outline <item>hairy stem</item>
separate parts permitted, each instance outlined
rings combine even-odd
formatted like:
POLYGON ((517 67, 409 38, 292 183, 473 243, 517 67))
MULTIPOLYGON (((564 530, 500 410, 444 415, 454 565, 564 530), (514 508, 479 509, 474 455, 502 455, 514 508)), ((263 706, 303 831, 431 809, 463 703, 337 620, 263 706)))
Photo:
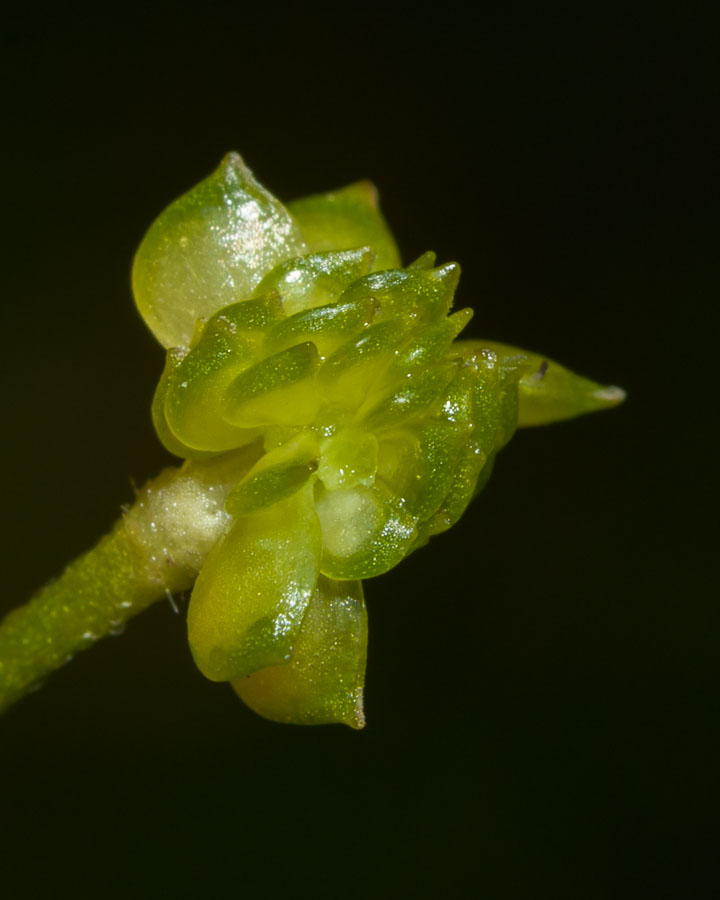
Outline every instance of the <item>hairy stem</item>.
POLYGON ((96 546, 69 565, 65 571, 26 604, 10 612, 0 624, 0 712, 10 706, 47 675, 67 662, 77 651, 89 647, 100 638, 121 629, 125 622, 168 593, 190 589, 208 552, 222 534, 230 519, 224 508, 227 492, 252 459, 254 453, 246 451, 206 463, 187 463, 177 469, 167 469, 140 491, 134 504, 96 546))
POLYGON ((164 588, 138 575, 142 570, 136 549, 121 521, 111 534, 105 537, 90 551, 69 565, 60 577, 38 593, 30 602, 8 614, 0 626, 0 710, 12 704, 49 673, 69 661, 76 652, 91 645, 101 637, 121 627, 126 620, 140 612, 164 594, 164 588))

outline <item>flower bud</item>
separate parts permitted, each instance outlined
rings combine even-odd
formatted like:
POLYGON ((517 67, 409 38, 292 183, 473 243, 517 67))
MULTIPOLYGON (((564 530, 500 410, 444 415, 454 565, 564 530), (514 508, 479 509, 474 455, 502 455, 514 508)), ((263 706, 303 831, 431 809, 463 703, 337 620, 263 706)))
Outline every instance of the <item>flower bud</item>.
POLYGON ((297 201, 286 208, 255 181, 238 156, 231 153, 213 175, 166 210, 148 232, 135 260, 134 283, 138 307, 169 354, 152 406, 156 430, 168 450, 201 466, 242 453, 246 462, 226 498, 231 527, 209 554, 193 590, 188 617, 190 645, 199 668, 212 680, 228 680, 252 708, 277 721, 314 722, 342 721, 360 728, 367 628, 360 579, 384 573, 433 536, 452 526, 488 478, 497 453, 520 425, 541 424, 614 404, 623 398, 619 389, 600 387, 537 355, 492 342, 456 340, 472 316, 470 308, 451 312, 460 271, 455 262, 436 267, 433 252, 402 269, 394 241, 379 211, 376 193, 367 183, 297 201))

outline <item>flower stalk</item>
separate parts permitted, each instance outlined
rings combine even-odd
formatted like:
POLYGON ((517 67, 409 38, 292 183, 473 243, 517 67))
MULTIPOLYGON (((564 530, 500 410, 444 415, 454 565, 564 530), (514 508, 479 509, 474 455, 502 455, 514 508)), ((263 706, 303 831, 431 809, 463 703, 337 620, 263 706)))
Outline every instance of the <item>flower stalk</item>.
POLYGON ((210 548, 216 543, 230 519, 224 508, 228 477, 234 478, 242 461, 234 460, 236 467, 187 463, 179 468, 168 468, 140 490, 133 505, 126 510, 111 532, 86 553, 71 563, 59 577, 38 592, 29 602, 8 614, 0 624, 0 712, 10 706, 56 669, 69 662, 76 653, 93 645, 102 637, 121 631, 127 622, 157 600, 191 588, 210 548))

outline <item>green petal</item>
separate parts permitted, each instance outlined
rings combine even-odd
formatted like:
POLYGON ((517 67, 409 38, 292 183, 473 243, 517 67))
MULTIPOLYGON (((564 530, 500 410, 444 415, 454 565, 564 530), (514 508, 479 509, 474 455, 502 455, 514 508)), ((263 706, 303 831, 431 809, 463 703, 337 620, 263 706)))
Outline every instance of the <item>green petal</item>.
POLYGON ((275 504, 269 510, 239 519, 232 529, 210 553, 195 584, 188 611, 188 631, 190 646, 197 666, 210 680, 221 681, 243 677, 263 667, 283 664, 290 658, 305 611, 316 586, 321 552, 320 525, 313 506, 312 486, 308 485, 288 500, 275 504))
POLYGON ((355 729, 364 727, 363 694, 367 640, 367 615, 360 581, 334 581, 321 576, 302 623, 290 661, 284 665, 265 668, 245 678, 232 681, 232 686, 242 700, 256 712, 274 721, 296 724, 319 724, 344 723, 355 729))
POLYGON ((614 407, 625 399, 625 392, 617 386, 604 386, 576 374, 546 357, 501 343, 486 341, 469 341, 460 343, 492 349, 504 365, 516 365, 521 371, 519 386, 519 412, 518 423, 520 427, 547 424, 584 414, 614 407))
POLYGON ((376 255, 373 266, 375 270, 395 268, 401 265, 399 252, 391 233, 379 210, 377 190, 369 181, 357 183, 336 191, 301 198, 288 204, 288 208, 298 223, 305 240, 312 251, 346 250, 361 247, 370 247, 376 255))
POLYGON ((166 347, 189 346, 197 318, 210 316, 218 309, 248 297, 264 275, 282 261, 307 251, 297 225, 283 205, 257 182, 238 154, 229 153, 214 173, 168 207, 149 229, 136 255, 133 272, 133 287, 137 306, 146 322, 161 343, 166 347))

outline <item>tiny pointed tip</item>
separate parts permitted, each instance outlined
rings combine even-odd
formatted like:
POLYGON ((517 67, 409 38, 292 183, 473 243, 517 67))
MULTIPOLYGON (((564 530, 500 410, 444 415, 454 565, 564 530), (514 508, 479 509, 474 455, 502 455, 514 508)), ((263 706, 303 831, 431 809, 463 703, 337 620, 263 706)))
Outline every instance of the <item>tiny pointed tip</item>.
POLYGON ((368 274, 371 270, 377 258, 377 254, 370 246, 361 249, 364 251, 362 257, 361 270, 364 274, 368 274))
POLYGON ((244 160, 239 152, 234 150, 230 150, 223 157, 221 164, 227 166, 245 166, 244 160))
POLYGON ((239 152, 235 151, 229 151, 223 157, 218 170, 223 174, 224 178, 233 180, 239 178, 245 178, 252 177, 252 172, 247 165, 239 152))
POLYGON ((377 211, 379 208, 379 193, 377 188, 372 181, 365 179, 351 184, 348 189, 353 191, 360 196, 377 211))
POLYGON ((618 386, 610 385, 599 389, 593 392, 593 397, 597 400, 604 406, 609 407, 613 407, 618 405, 626 399, 627 395, 625 390, 618 386))
POLYGON ((361 730, 365 727, 366 723, 364 712, 363 694, 361 688, 352 704, 348 709, 346 713, 342 718, 342 722, 354 730, 361 730))
POLYGON ((357 715, 348 718, 344 720, 344 724, 348 725, 352 729, 358 731, 365 729, 366 721, 364 715, 361 710, 357 715))
POLYGON ((459 264, 453 260, 433 269, 432 272, 435 278, 439 280, 446 280, 452 285, 457 285, 461 274, 461 268, 459 264))

